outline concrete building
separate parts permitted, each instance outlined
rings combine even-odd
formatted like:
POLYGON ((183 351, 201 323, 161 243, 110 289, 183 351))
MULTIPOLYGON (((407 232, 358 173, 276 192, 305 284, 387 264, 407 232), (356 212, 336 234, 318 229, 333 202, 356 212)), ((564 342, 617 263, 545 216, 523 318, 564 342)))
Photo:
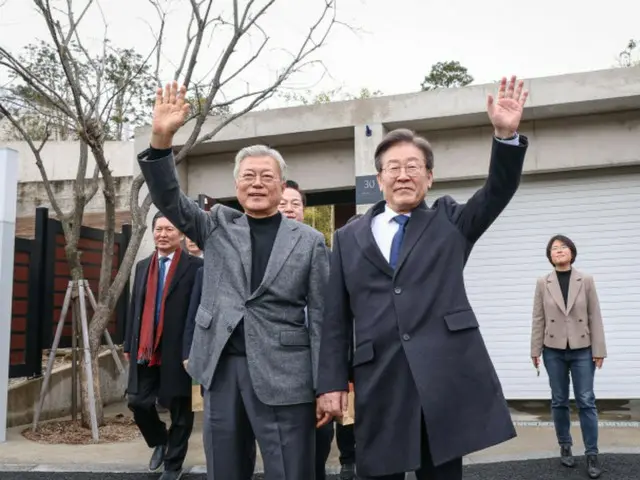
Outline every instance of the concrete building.
MULTIPOLYGON (((640 202, 640 67, 532 79, 525 84, 531 92, 520 131, 531 139, 522 184, 512 203, 475 247, 466 269, 467 291, 509 399, 548 398, 548 383, 544 370, 538 379, 529 357, 531 310, 536 278, 551 270, 544 251, 548 238, 556 233, 566 234, 576 242, 579 252, 576 267, 595 276, 603 312, 610 356, 597 374, 596 390, 600 398, 639 398, 640 390, 640 212, 637 207, 640 202)), ((443 90, 250 113, 222 130, 213 141, 198 145, 178 168, 183 188, 193 199, 202 194, 233 204, 234 190, 232 174, 234 152, 246 144, 265 143, 280 149, 290 168, 289 175, 308 191, 311 204, 340 203, 335 222, 341 224, 356 210, 362 213, 381 197, 375 182, 373 151, 385 132, 398 127, 409 127, 428 137, 435 150, 435 182, 427 202, 447 193, 462 203, 481 185, 487 172, 492 131, 486 113, 486 97, 496 85, 479 85, 459 89, 443 90)), ((136 131, 136 152, 148 146, 149 129, 136 131)), ((185 142, 191 132, 186 125, 176 137, 176 147, 185 142)), ((148 254, 151 245, 147 241, 140 255, 148 254)), ((213 119, 203 131, 215 126, 213 119)))

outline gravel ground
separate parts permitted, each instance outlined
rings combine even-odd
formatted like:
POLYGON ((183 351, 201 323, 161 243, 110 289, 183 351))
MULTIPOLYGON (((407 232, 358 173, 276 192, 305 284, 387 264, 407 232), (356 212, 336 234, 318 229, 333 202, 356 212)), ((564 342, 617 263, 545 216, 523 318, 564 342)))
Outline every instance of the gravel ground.
MULTIPOLYGON (((579 457, 577 468, 569 469, 560 466, 557 459, 530 460, 477 465, 470 465, 465 467, 464 480, 582 480, 587 478, 584 468, 584 459, 579 457)), ((159 479, 159 474, 152 474, 80 473, 22 472, 4 472, 0 471, 0 480, 155 480, 159 479)), ((604 469, 602 479, 619 480, 638 480, 640 469, 640 455, 601 455, 601 459, 604 469)), ((182 480, 205 480, 205 475, 185 475, 182 480)), ((337 480, 337 476, 331 476, 326 480, 337 480)), ((263 476, 257 475, 254 480, 262 480, 263 476)), ((414 476, 410 474, 406 480, 414 480, 414 476)))

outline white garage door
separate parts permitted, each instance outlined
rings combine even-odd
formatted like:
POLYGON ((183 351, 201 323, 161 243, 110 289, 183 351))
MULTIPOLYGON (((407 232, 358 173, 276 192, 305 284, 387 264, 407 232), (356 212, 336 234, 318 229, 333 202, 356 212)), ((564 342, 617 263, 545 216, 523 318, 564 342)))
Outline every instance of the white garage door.
MULTIPOLYGON (((544 251, 548 240, 555 233, 565 234, 575 242, 578 252, 575 267, 594 276, 603 314, 609 358, 596 376, 596 395, 600 398, 640 398, 640 169, 613 174, 600 171, 554 179, 549 175, 543 180, 524 180, 509 206, 475 246, 465 270, 465 282, 471 303, 478 316, 483 334, 508 399, 533 399, 549 397, 548 379, 543 367, 539 379, 529 359, 531 316, 536 278, 552 270, 544 251)), ((459 202, 465 202, 481 184, 459 186, 444 183, 429 192, 428 204, 442 194, 449 194, 459 202)))

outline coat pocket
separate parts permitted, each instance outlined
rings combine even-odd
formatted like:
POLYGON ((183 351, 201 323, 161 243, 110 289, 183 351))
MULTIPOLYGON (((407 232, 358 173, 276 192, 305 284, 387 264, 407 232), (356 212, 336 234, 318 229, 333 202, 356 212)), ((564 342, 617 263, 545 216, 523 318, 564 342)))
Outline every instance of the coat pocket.
POLYGON ((352 363, 354 367, 365 364, 372 361, 375 357, 375 354, 372 342, 366 342, 356 347, 353 356, 353 361, 352 363))
POLYGON ((473 310, 470 309, 444 315, 444 319, 448 329, 452 332, 465 330, 469 329, 478 328, 479 326, 478 322, 473 310))
POLYGON ((280 332, 279 340, 281 345, 286 346, 310 346, 310 340, 308 331, 305 329, 304 331, 290 330, 280 332))
POLYGON ((201 304, 197 310, 195 318, 195 323, 199 326, 204 329, 209 329, 212 322, 213 314, 206 310, 201 304))

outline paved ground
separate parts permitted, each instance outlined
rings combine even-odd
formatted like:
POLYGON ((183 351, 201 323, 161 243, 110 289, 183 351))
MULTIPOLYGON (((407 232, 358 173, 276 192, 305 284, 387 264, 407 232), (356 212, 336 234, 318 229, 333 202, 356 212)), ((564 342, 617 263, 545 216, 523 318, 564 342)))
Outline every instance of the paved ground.
MULTIPOLYGON (((560 466, 557 459, 545 459, 470 465, 465 466, 464 480, 579 480, 587 478, 584 471, 583 459, 579 458, 578 466, 574 469, 567 469, 560 466)), ((86 473, 17 472, 0 472, 0 480, 156 480, 159 475, 138 473, 129 474, 105 473, 90 474, 86 473)), ((640 472, 640 455, 627 455, 603 454, 601 459, 605 468, 605 472, 601 478, 615 480, 637 480, 640 472)), ((183 480, 205 480, 205 476, 201 474, 183 476, 183 480)), ((406 480, 414 478, 411 474, 406 480)), ((256 476, 256 480, 261 479, 261 476, 256 476)), ((329 480, 338 479, 334 476, 329 480)))

